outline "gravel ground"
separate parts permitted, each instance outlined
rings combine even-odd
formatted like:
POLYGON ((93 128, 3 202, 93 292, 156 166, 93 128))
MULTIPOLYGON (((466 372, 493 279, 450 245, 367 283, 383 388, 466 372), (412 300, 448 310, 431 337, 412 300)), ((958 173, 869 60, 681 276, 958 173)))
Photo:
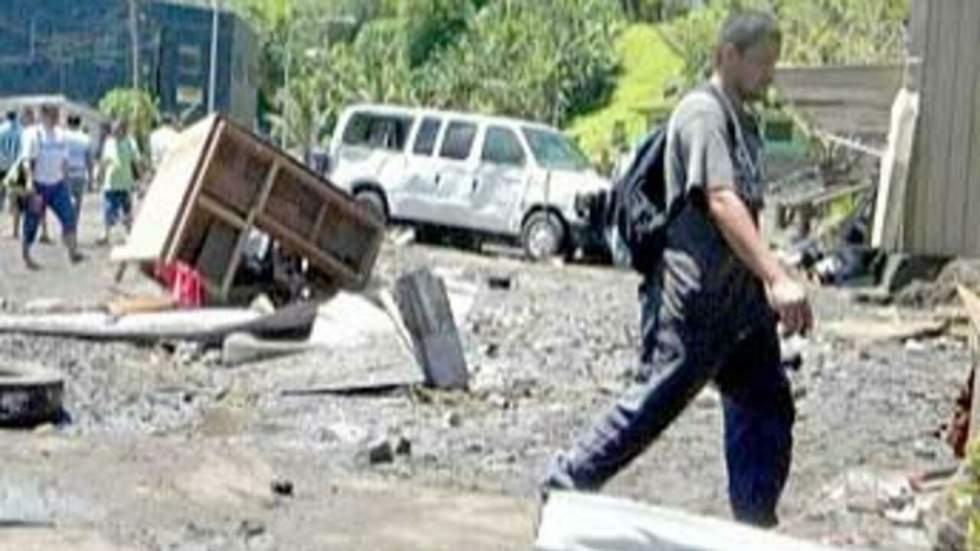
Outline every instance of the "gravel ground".
MULTIPOLYGON (((411 387, 360 395, 283 396, 279 391, 322 385, 374 371, 411 379, 417 368, 391 337, 377 337, 365 344, 229 368, 219 366, 216 353, 177 343, 147 346, 0 335, 0 360, 35 360, 66 375, 69 424, 53 429, 54 437, 120 453, 127 448, 175 446, 188 466, 202 462, 192 450, 208 450, 218 442, 241 454, 259 457, 318 492, 325 480, 369 480, 379 484, 509 496, 527 504, 546 459, 605 410, 631 379, 637 336, 636 276, 598 266, 529 265, 505 253, 481 254, 422 245, 385 249, 377 274, 383 283, 420 266, 433 268, 479 287, 474 306, 460 329, 472 378, 471 393, 432 392, 411 387), (368 450, 381 440, 400 438, 410 443, 410 451, 378 464, 371 462, 368 450), (490 277, 510 278, 511 289, 490 289, 490 277)), ((783 532, 843 546, 896 550, 929 548, 922 529, 899 527, 879 510, 865 511, 854 505, 866 481, 949 464, 952 460, 937 433, 949 416, 957 387, 965 379, 970 359, 965 343, 948 337, 925 341, 864 343, 832 336, 819 327, 802 345, 804 365, 793 377, 799 415, 793 472, 781 509, 783 532)), ((721 412, 716 394, 707 390, 650 450, 609 485, 608 493, 724 517, 728 517, 721 440, 721 412)), ((140 509, 117 511, 107 532, 112 539, 149 549, 239 549, 250 528, 221 512, 197 512, 193 530, 177 504, 156 524, 140 509)), ((814 289, 814 303, 820 324, 847 318, 922 318, 929 312, 855 304, 843 290, 814 289)), ((92 296, 93 289, 104 289, 104 269, 90 269, 87 274, 51 284, 65 296, 92 296)), ((316 529, 280 511, 268 524, 281 532, 266 548, 286 548, 283 533, 317 534, 316 529)), ((75 457, 93 487, 112 483, 113 470, 99 468, 106 454, 75 457)), ((14 302, 51 296, 52 288, 22 282, 20 272, 6 271, 7 288, 27 289, 7 299, 14 302)), ((126 462, 134 477, 151 475, 161 458, 126 462)), ((0 454, 13 473, 30 462, 7 451, 0 454)), ((3 242, 0 252, 7 261, 12 248, 3 242)))

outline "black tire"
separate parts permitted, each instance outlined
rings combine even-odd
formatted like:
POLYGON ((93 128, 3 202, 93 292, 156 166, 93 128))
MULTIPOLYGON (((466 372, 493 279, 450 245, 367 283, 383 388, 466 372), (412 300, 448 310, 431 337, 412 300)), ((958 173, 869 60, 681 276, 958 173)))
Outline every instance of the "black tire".
POLYGON ((378 191, 368 189, 359 191, 354 194, 355 201, 368 211, 373 216, 382 223, 387 224, 388 218, 386 204, 384 198, 378 191))
POLYGON ((564 225, 560 218, 554 214, 542 211, 533 214, 526 220, 522 232, 521 240, 525 255, 529 259, 536 262, 546 260, 563 253, 566 247, 566 234, 564 225))
POLYGON ((55 422, 61 417, 64 388, 63 379, 58 373, 22 365, 7 365, 0 368, 0 427, 30 427, 47 422, 55 422))

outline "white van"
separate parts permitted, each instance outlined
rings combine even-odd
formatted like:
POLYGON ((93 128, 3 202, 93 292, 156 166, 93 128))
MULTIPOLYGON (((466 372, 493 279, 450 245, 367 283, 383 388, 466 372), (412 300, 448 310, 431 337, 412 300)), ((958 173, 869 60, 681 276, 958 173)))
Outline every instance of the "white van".
POLYGON ((575 210, 575 195, 609 189, 609 182, 598 175, 573 141, 552 127, 524 120, 385 105, 355 105, 345 110, 339 119, 330 149, 328 174, 329 180, 352 193, 358 200, 387 221, 461 229, 522 244, 527 256, 536 260, 598 245, 584 216, 575 210))

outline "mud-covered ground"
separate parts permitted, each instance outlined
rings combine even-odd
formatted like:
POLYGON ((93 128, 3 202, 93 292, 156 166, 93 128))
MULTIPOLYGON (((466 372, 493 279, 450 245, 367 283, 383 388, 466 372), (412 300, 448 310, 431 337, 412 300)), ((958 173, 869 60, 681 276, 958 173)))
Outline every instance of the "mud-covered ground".
MULTIPOLYGON (((34 361, 65 375, 69 423, 28 432, 1 432, 0 541, 0 548, 41 549, 517 549, 530 547, 534 485, 548 457, 606 409, 631 379, 637 337, 636 276, 593 265, 530 265, 507 254, 484 254, 418 244, 386 248, 376 273, 383 284, 415 268, 429 267, 478 291, 460 330, 473 381, 470 393, 433 392, 413 387, 351 395, 285 396, 282 391, 316 388, 364 378, 411 381, 419 372, 393 335, 376 335, 356 344, 230 368, 221 366, 218 353, 175 342, 151 346, 0 335, 0 360, 34 361), (369 450, 383 438, 406 446, 387 461, 372 462, 369 450), (490 288, 489 277, 510 279, 510 289, 490 288)), ((923 531, 886 518, 872 495, 895 477, 953 462, 936 432, 949 416, 958 385, 965 379, 970 357, 964 342, 948 336, 926 340, 861 342, 860 333, 841 336, 825 329, 841 319, 923 319, 934 312, 858 305, 848 290, 814 289, 818 329, 802 344, 803 368, 793 375, 798 411, 794 470, 781 507, 782 532, 842 546, 896 550, 929 548, 923 531), (871 492, 871 507, 859 507, 871 492)), ((723 517, 728 517, 721 439, 721 412, 715 392, 706 391, 647 453, 607 488, 608 493, 723 517)), ((95 303, 108 295, 107 251, 85 246, 90 261, 72 269, 55 245, 40 246, 41 274, 28 273, 18 266, 16 245, 4 236, 8 220, 0 217, 0 294, 15 307, 42 297, 95 303)), ((82 235, 83 246, 95 238, 94 209, 82 235)))

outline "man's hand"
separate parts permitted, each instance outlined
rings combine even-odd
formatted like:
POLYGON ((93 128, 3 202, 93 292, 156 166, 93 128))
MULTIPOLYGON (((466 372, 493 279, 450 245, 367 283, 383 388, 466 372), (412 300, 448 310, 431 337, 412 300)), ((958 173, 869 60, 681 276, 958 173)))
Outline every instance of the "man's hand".
POLYGON ((813 316, 804 286, 783 274, 766 287, 770 304, 779 316, 783 331, 787 334, 806 334, 813 326, 813 316))
POLYGON ((708 210, 723 235, 737 257, 765 284, 770 304, 780 317, 785 333, 805 333, 813 326, 813 318, 804 287, 789 277, 763 241, 750 212, 731 187, 724 186, 708 191, 708 210))

